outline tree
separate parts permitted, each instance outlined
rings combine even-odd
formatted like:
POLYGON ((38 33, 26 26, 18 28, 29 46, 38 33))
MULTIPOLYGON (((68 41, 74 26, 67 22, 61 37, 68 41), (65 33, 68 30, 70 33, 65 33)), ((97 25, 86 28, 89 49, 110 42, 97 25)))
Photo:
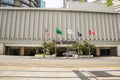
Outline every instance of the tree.
POLYGON ((75 42, 77 43, 73 43, 71 49, 71 50, 76 51, 78 50, 78 47, 79 43, 75 42))
POLYGON ((83 54, 85 55, 93 55, 96 50, 96 49, 95 45, 89 43, 85 40, 83 43, 83 54), (89 50, 90 50, 90 51, 89 52, 89 50), (89 54, 89 53, 90 53, 91 54, 89 54))
POLYGON ((106 0, 105 3, 108 7, 112 5, 112 1, 114 0, 106 0))
POLYGON ((78 53, 78 57, 79 59, 79 55, 90 55, 88 56, 93 55, 94 55, 94 54, 96 50, 96 49, 95 45, 88 43, 85 39, 82 44, 78 43, 77 42, 72 44, 71 50, 79 52, 78 53), (78 46, 79 46, 79 47, 78 48, 78 46))
POLYGON ((83 55, 88 55, 89 51, 89 44, 85 39, 83 42, 83 47, 82 52, 83 50, 83 55))
POLYGON ((88 43, 85 39, 82 44, 78 43, 77 42, 72 44, 71 50, 76 51, 79 53, 78 55, 89 55, 89 51, 90 49, 90 53, 93 55, 95 53, 96 49, 95 45, 88 43), (79 46, 79 47, 78 48, 78 46, 79 46), (79 51, 80 52, 78 52, 78 51, 79 51))
POLYGON ((76 51, 77 51, 78 55, 78 59, 80 55, 84 55, 82 53, 83 45, 79 43, 75 42, 77 43, 73 43, 71 49, 71 50, 76 51))
POLYGON ((90 52, 93 56, 96 50, 96 46, 92 44, 88 44, 90 45, 90 52))
POLYGON ((46 42, 42 44, 44 46, 45 50, 45 52, 46 50, 49 55, 50 55, 54 53, 55 51, 55 43, 53 42, 46 42))
MULTIPOLYGON (((113 3, 111 2, 114 0, 105 0, 105 5, 109 7, 112 6, 113 3)), ((81 4, 84 0, 79 0, 81 4)))

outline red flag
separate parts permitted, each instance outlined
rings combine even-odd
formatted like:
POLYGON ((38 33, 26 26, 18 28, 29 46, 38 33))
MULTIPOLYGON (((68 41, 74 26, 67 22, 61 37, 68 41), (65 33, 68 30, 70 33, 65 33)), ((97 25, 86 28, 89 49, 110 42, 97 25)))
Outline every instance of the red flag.
POLYGON ((89 34, 91 35, 95 35, 94 31, 89 30, 89 34))
POLYGON ((45 29, 45 34, 48 36, 46 37, 50 37, 50 34, 47 29, 45 29))

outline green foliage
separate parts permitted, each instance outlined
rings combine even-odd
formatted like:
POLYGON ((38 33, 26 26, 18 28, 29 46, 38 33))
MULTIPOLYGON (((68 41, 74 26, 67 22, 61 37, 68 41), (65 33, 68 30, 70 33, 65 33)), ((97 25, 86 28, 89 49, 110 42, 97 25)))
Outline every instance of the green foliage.
POLYGON ((85 0, 79 0, 80 4, 81 3, 85 0))
POLYGON ((82 50, 83 49, 83 45, 81 44, 79 44, 79 50, 82 50))
POLYGON ((90 44, 90 53, 93 54, 95 52, 96 48, 96 46, 92 44, 90 44))
POLYGON ((108 7, 112 5, 112 1, 114 0, 106 0, 106 1, 105 3, 108 7))
MULTIPOLYGON (((111 2, 114 0, 105 0, 105 5, 109 7, 112 6, 113 3, 111 2)), ((84 2, 84 0, 79 0, 80 3, 84 2)))
POLYGON ((83 53, 83 55, 88 55, 89 53, 89 47, 90 49, 90 53, 93 54, 94 53, 96 49, 95 45, 91 44, 86 41, 82 41, 84 42, 81 44, 77 43, 73 43, 71 49, 71 50, 76 51, 78 51, 78 47, 81 55, 81 50, 83 53), (79 44, 79 48, 78 46, 79 44))
POLYGON ((71 50, 76 51, 78 51, 78 49, 79 48, 79 50, 82 50, 83 46, 82 44, 75 42, 77 43, 73 43, 71 49, 71 50), (79 47, 78 47, 78 46, 79 46, 79 47))
POLYGON ((84 55, 88 55, 89 51, 89 43, 86 41, 84 41, 83 44, 83 49, 82 50, 84 55))
POLYGON ((90 53, 93 54, 94 53, 96 49, 95 45, 91 44, 86 41, 84 41, 83 44, 83 53, 84 55, 88 55, 89 53, 89 47, 90 49, 90 53))
POLYGON ((78 50, 78 45, 80 44, 76 43, 73 43, 71 49, 71 50, 76 51, 78 50))
POLYGON ((53 54, 55 51, 55 43, 51 42, 46 42, 42 44, 46 49, 49 55, 50 53, 50 55, 53 54))

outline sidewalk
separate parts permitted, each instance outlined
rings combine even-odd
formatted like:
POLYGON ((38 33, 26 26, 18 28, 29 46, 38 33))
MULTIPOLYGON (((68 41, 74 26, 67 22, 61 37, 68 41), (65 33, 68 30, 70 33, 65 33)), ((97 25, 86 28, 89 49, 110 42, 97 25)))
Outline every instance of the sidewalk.
POLYGON ((88 58, 73 59, 69 58, 68 59, 64 58, 40 58, 28 56, 0 56, 0 80, 120 80, 120 58, 118 57, 97 57, 88 59, 88 58))
POLYGON ((59 68, 37 68, 27 69, 23 68, 25 69, 19 69, 21 68, 17 69, 7 68, 3 70, 0 69, 0 80, 110 80, 108 79, 115 80, 120 80, 120 70, 116 69, 103 69, 93 68, 89 68, 73 69, 69 69, 63 68, 65 69, 61 68, 63 69, 59 68))

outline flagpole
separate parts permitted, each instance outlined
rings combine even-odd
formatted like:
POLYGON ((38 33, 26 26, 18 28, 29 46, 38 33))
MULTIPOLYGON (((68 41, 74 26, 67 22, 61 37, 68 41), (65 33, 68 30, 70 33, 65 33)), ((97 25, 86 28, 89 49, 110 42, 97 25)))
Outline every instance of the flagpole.
POLYGON ((78 57, 79 59, 80 51, 80 47, 79 49, 80 45, 80 41, 82 34, 78 32, 78 57))
MULTIPOLYGON (((57 35, 56 33, 55 42, 55 59, 57 56, 57 42, 56 44, 57 41, 57 37, 56 39, 57 35)), ((56 29, 57 29, 57 28, 56 27, 56 29)))
MULTIPOLYGON (((57 27, 56 29, 56 33, 62 35, 62 31, 60 31, 57 27)), ((55 54, 57 57, 57 45, 55 48, 55 54)), ((56 37, 55 39, 57 40, 56 37)))
POLYGON ((79 37, 78 39, 78 60, 79 58, 79 37))
MULTIPOLYGON (((66 38, 67 40, 67 52, 69 55, 68 50, 68 31, 67 33, 68 28, 67 28, 66 32, 67 32, 66 38)), ((66 55, 67 58, 70 56, 66 55)))
POLYGON ((89 57, 88 57, 89 59, 91 54, 90 51, 90 43, 89 45, 90 41, 90 37, 91 38, 89 33, 89 44, 88 42, 89 50, 89 57))
POLYGON ((43 31, 44 35, 44 49, 43 58, 45 58, 46 51, 45 42, 45 30, 43 30, 44 32, 43 31))
POLYGON ((55 59, 57 56, 57 49, 56 38, 55 41, 55 59))
POLYGON ((55 58, 57 58, 57 35, 55 38, 55 58))

